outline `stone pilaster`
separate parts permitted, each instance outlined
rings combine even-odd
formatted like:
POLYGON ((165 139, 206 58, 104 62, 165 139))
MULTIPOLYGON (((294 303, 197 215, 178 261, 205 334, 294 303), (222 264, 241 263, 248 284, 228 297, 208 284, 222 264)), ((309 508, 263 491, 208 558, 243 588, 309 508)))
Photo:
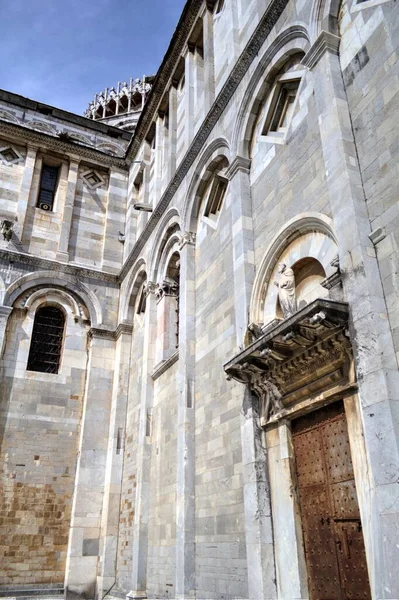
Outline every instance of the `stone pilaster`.
POLYGON ((177 91, 176 86, 172 85, 169 91, 169 141, 167 163, 168 175, 167 180, 168 184, 176 170, 176 158, 177 136, 177 91))
POLYGON ((147 300, 144 332, 141 395, 137 465, 137 478, 135 508, 133 528, 133 547, 132 588, 127 598, 147 598, 147 568, 148 546, 148 532, 150 493, 151 456, 152 439, 147 425, 148 415, 153 405, 153 382, 151 376, 154 366, 154 350, 156 311, 155 285, 151 282, 147 284, 147 300))
POLYGON ((108 438, 112 399, 112 392, 114 375, 115 343, 112 336, 94 331, 90 338, 85 394, 81 426, 81 431, 73 501, 65 581, 67 596, 77 594, 87 598, 95 598, 100 545, 101 519, 103 505, 108 447, 108 438))
POLYGON ((235 307, 236 313, 236 339, 238 347, 242 347, 249 322, 249 312, 252 289, 255 274, 254 259, 254 249, 250 179, 249 173, 250 161, 238 156, 232 161, 227 174, 230 180, 229 191, 233 200, 231 201, 233 248, 235 307))
POLYGON ((18 230, 20 233, 20 237, 22 240, 22 234, 25 222, 25 219, 31 192, 37 156, 38 148, 33 146, 28 145, 26 159, 19 194, 17 207, 16 218, 18 225, 18 230))
POLYGON ((399 581, 392 566, 397 560, 397 539, 398 505, 394 500, 397 496, 397 475, 399 471, 399 459, 392 405, 398 401, 399 380, 393 343, 375 250, 369 236, 371 230, 352 129, 350 115, 336 45, 331 43, 332 36, 323 32, 310 51, 307 63, 311 67, 319 116, 320 131, 330 203, 338 245, 343 286, 351 312, 351 332, 359 389, 360 409, 368 461, 369 489, 366 502, 359 496, 372 596, 378 599, 399 597, 399 581))
POLYGON ((204 84, 205 102, 205 115, 209 111, 215 99, 215 81, 214 48, 214 29, 213 25, 214 21, 214 16, 212 11, 206 9, 203 18, 204 55, 204 78, 205 86, 204 84))
POLYGON ((100 560, 100 575, 98 579, 98 590, 100 599, 114 585, 116 578, 117 547, 118 543, 119 521, 124 455, 124 446, 129 382, 130 370, 130 358, 132 338, 132 325, 122 325, 117 330, 116 352, 109 434, 105 479, 104 500, 101 525, 100 560))
POLYGON ((76 187, 78 178, 79 160, 70 160, 68 172, 66 194, 64 202, 63 215, 62 223, 57 255, 57 260, 68 263, 69 259, 68 251, 73 212, 76 191, 76 187))
POLYGON ((125 233, 125 218, 127 185, 127 178, 125 173, 112 168, 110 172, 106 220, 104 235, 103 253, 102 268, 108 271, 118 272, 122 263, 123 245, 119 239, 120 233, 125 233))
POLYGON ((179 339, 178 394, 177 451, 177 487, 176 510, 176 598, 181 600, 195 597, 195 409, 194 405, 195 355, 195 234, 188 232, 182 235, 180 246, 180 316, 179 339))
POLYGON ((268 479, 267 459, 266 450, 260 425, 257 403, 253 398, 250 389, 246 388, 244 394, 243 409, 241 415, 241 433, 243 457, 243 481, 246 539, 249 600, 271 600, 278 597, 275 582, 275 568, 270 493, 270 487, 268 479))
POLYGON ((6 330, 8 319, 13 309, 12 307, 4 306, 0 306, 0 360, 3 354, 5 343, 5 338, 6 330))
POLYGON ((187 46, 185 57, 185 94, 184 98, 185 106, 185 127, 184 131, 185 141, 185 149, 188 149, 193 139, 194 133, 194 117, 195 85, 195 76, 196 70, 195 57, 195 53, 190 51, 187 46))

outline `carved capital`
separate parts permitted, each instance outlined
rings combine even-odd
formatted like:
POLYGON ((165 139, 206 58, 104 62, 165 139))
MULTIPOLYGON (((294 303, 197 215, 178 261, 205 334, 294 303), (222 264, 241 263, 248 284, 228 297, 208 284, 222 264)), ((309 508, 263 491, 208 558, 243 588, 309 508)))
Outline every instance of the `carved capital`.
POLYGON ((302 64, 310 69, 314 68, 325 53, 330 52, 333 54, 338 55, 339 50, 340 38, 334 34, 324 31, 322 31, 305 56, 300 63, 302 64))
POLYGON ((167 276, 164 281, 158 284, 156 290, 156 295, 158 303, 165 297, 168 296, 174 297, 178 297, 179 293, 179 284, 167 276))
POLYGON ((188 231, 189 232, 184 232, 179 234, 179 237, 178 248, 180 252, 186 245, 195 246, 196 242, 196 233, 195 233, 188 231))
POLYGON ((238 172, 241 171, 249 174, 251 164, 251 160, 240 156, 236 156, 231 163, 226 173, 227 177, 229 180, 233 179, 238 172))
POLYGON ((158 287, 156 283, 151 281, 147 281, 144 285, 144 293, 147 298, 150 294, 156 294, 157 292, 158 287))

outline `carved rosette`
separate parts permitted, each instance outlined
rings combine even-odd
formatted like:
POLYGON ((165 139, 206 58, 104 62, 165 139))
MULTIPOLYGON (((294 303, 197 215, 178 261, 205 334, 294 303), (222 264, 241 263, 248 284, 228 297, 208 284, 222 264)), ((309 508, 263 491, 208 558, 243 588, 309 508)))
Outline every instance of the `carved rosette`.
POLYGON ((278 323, 255 339, 250 346, 224 366, 229 379, 233 378, 248 385, 259 398, 262 424, 266 424, 272 417, 279 416, 283 417, 286 411, 301 402, 334 389, 342 389, 353 386, 352 353, 347 327, 349 313, 347 304, 328 300, 317 300, 288 319, 278 323))

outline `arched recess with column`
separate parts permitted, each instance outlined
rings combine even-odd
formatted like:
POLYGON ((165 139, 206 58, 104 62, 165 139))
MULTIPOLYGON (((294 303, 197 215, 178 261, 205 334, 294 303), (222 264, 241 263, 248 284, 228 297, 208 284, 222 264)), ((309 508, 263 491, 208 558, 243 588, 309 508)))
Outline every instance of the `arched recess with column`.
POLYGON ((289 57, 300 51, 305 52, 310 48, 310 37, 305 23, 294 23, 279 33, 274 41, 269 44, 260 58, 256 68, 245 90, 241 104, 239 108, 233 134, 231 146, 233 156, 250 157, 250 145, 255 125, 262 106, 271 90, 274 78, 289 57))
POLYGON ((7 552, 1 563, 8 576, 1 579, 1 584, 64 583, 79 440, 87 373, 88 332, 90 327, 90 314, 83 297, 60 285, 61 281, 55 278, 26 276, 8 288, 4 299, 13 309, 8 321, 0 384, 0 405, 2 429, 0 433, 1 445, 0 463, 4 477, 0 505, 3 518, 0 533, 3 546, 18 548, 15 552, 7 552), (21 517, 17 530, 14 523, 13 505, 17 500, 21 517), (20 575, 29 564, 29 581, 20 575), (25 539, 22 545, 16 538, 17 534, 25 539))
POLYGON ((285 224, 277 233, 267 249, 261 263, 258 268, 254 283, 251 301, 250 322, 263 326, 282 316, 278 298, 278 288, 275 284, 278 278, 278 267, 282 262, 289 268, 293 269, 299 290, 298 303, 298 308, 302 308, 318 297, 323 298, 329 296, 328 289, 321 286, 323 282, 337 273, 337 262, 334 262, 338 255, 338 249, 332 221, 328 216, 318 213, 305 213, 295 217, 285 224))

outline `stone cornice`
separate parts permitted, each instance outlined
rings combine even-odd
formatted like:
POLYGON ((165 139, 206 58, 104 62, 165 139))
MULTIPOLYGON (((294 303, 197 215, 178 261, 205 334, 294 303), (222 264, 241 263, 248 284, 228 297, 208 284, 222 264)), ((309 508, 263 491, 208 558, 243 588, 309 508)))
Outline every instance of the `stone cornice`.
POLYGON ((69 155, 79 156, 80 160, 87 159, 108 167, 116 167, 124 171, 128 171, 128 166, 124 158, 111 155, 90 147, 74 142, 64 141, 57 137, 0 119, 0 134, 7 136, 11 136, 14 140, 17 138, 29 145, 33 145, 38 147, 43 146, 52 151, 69 155))
MULTIPOLYGON (((253 61, 288 3, 288 0, 272 0, 255 31, 241 55, 201 126, 176 172, 160 200, 122 268, 120 276, 123 281, 131 267, 138 258, 143 248, 191 167, 200 153, 205 143, 227 106, 253 61)), ((165 67, 161 66, 160 72, 141 118, 127 155, 129 160, 133 159, 139 148, 152 122, 159 104, 167 86, 172 72, 172 67, 176 62, 171 65, 166 60, 165 67), (162 73, 164 67, 166 72, 162 73)), ((178 60, 190 29, 194 23, 198 11, 203 3, 195 0, 189 6, 190 17, 180 33, 179 43, 170 51, 174 61, 178 60)))
POLYGON ((115 330, 99 327, 95 328, 91 327, 88 333, 90 339, 96 338, 97 339, 106 339, 116 341, 124 334, 132 335, 133 330, 133 326, 127 323, 120 323, 115 330))
POLYGON ((118 275, 84 267, 62 263, 48 259, 40 258, 39 257, 6 249, 0 249, 0 259, 6 260, 11 262, 28 265, 33 268, 37 268, 49 271, 56 271, 76 276, 108 282, 117 285, 119 282, 118 275))
POLYGON ((171 357, 157 365, 151 375, 151 377, 154 381, 157 379, 164 373, 174 364, 178 361, 179 357, 179 351, 177 350, 171 357))
POLYGON ((324 31, 322 31, 305 56, 302 60, 301 63, 305 66, 311 69, 318 63, 321 58, 326 52, 330 52, 334 54, 338 55, 339 51, 340 38, 334 34, 324 31))

